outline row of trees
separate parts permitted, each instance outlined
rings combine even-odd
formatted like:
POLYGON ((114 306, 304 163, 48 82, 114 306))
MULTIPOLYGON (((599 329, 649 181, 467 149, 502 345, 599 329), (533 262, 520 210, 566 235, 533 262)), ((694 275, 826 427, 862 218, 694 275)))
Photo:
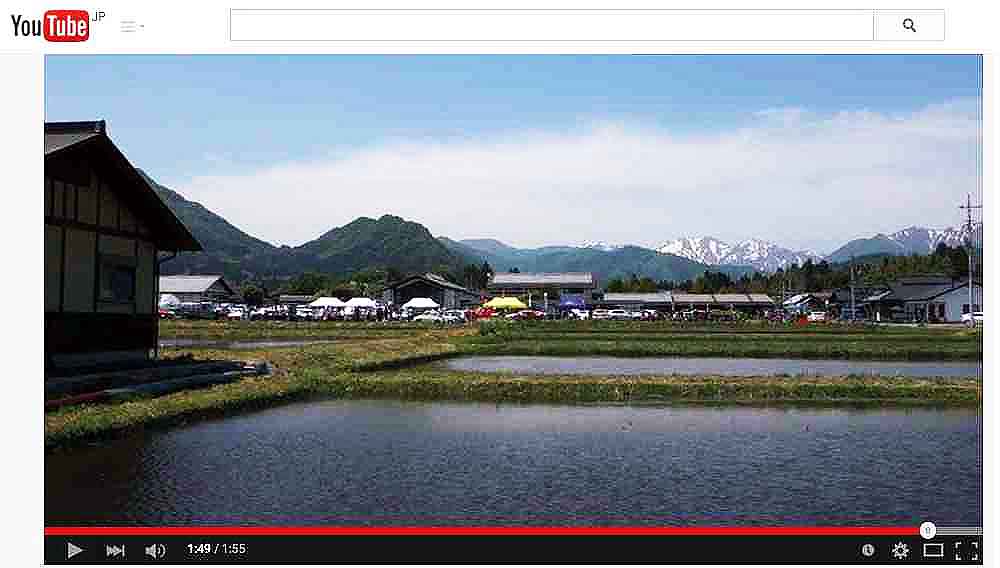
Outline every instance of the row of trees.
MULTIPOLYGON (((629 278, 613 278, 606 283, 606 292, 655 292, 659 290, 681 290, 697 293, 763 293, 780 295, 784 291, 806 290, 811 291, 839 289, 850 285, 852 262, 832 264, 824 260, 817 262, 809 260, 801 265, 792 265, 772 273, 757 272, 736 276, 720 271, 707 271, 695 278, 681 281, 663 280, 656 282, 649 278, 634 274, 629 278)), ((861 286, 881 285, 909 276, 933 274, 942 274, 954 279, 966 278, 968 274, 968 258, 966 248, 959 246, 953 247, 941 242, 932 254, 901 256, 877 255, 856 259, 853 264, 855 284, 861 286)), ((981 275, 982 265, 978 262, 974 270, 981 275)))

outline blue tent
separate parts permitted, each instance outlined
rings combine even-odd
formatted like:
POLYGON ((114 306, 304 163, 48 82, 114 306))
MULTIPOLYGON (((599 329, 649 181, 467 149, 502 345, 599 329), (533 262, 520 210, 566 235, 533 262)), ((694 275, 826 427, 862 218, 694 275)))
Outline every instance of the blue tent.
POLYGON ((582 295, 567 295, 560 298, 559 308, 564 310, 577 309, 586 309, 586 304, 582 295))

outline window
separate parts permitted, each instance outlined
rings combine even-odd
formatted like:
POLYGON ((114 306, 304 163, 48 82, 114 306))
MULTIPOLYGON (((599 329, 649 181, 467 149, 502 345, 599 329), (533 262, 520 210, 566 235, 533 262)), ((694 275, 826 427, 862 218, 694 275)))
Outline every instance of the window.
POLYGON ((129 304, 135 302, 136 273, 135 260, 131 258, 108 255, 102 255, 100 259, 100 301, 105 302, 129 304))

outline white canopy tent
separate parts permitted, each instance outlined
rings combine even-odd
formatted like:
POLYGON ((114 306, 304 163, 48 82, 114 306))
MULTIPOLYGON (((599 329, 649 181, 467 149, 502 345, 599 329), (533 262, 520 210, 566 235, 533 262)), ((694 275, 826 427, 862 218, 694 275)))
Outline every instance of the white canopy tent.
POLYGON ((338 298, 334 297, 320 297, 315 300, 308 305, 311 307, 317 308, 336 307, 343 307, 347 305, 347 304, 338 298))
POLYGON ((413 309, 435 309, 440 307, 440 305, 430 298, 414 298, 402 305, 402 308, 413 309))
POLYGON ((376 302, 370 298, 358 297, 354 297, 349 300, 345 305, 346 307, 361 308, 376 308, 376 302))

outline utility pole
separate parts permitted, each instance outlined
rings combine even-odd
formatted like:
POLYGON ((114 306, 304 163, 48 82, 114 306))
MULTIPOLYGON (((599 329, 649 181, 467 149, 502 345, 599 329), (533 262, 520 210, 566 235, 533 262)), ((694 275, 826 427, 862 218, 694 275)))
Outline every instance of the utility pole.
POLYGON ((850 290, 851 308, 851 312, 850 321, 853 323, 855 319, 856 310, 855 301, 855 272, 854 255, 851 256, 850 271, 850 290))
POLYGON ((982 205, 973 205, 971 201, 971 194, 967 194, 967 203, 959 207, 966 212, 966 227, 968 232, 968 236, 966 242, 967 247, 968 267, 967 277, 968 295, 969 300, 968 304, 970 324, 973 328, 976 324, 974 314, 973 276, 974 264, 974 235, 973 210, 978 209, 982 209, 982 205))

